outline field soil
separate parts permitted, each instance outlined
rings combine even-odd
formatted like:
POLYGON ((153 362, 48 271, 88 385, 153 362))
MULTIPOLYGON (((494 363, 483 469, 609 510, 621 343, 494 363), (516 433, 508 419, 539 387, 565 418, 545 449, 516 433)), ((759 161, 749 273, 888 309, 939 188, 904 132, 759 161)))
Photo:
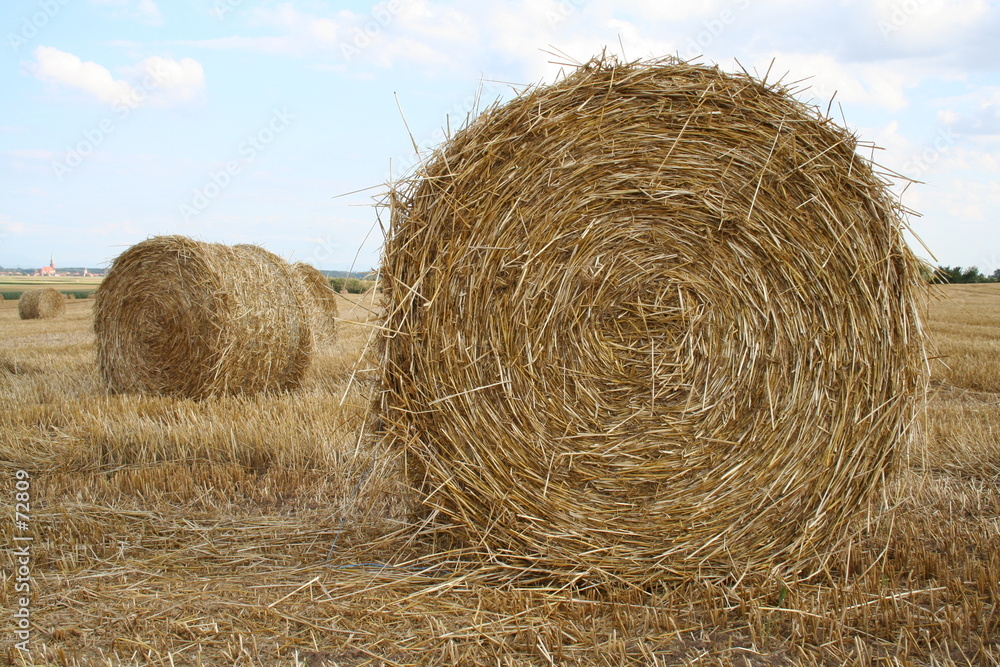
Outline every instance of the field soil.
POLYGON ((0 566, 0 664, 25 665, 875 665, 1000 665, 1000 284, 945 286, 930 306, 926 323, 931 343, 931 391, 900 469, 844 567, 792 582, 776 577, 678 583, 645 590, 547 583, 529 574, 474 564, 448 542, 446 532, 414 522, 414 499, 398 453, 379 451, 366 436, 372 366, 361 350, 377 333, 373 295, 342 295, 337 339, 320 347, 301 392, 197 401, 137 395, 106 395, 96 375, 91 300, 72 300, 60 319, 20 321, 15 301, 0 303, 0 539, 8 555, 0 566), (30 592, 20 592, 14 547, 26 545, 30 592), (20 650, 16 613, 28 614, 28 638, 20 650))

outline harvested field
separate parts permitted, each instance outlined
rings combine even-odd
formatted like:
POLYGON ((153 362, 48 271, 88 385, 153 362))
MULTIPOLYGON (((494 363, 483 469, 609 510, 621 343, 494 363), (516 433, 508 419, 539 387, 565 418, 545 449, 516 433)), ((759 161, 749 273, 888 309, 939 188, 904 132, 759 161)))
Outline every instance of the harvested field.
MULTIPOLYGON (((394 459, 373 450, 359 431, 370 403, 361 348, 373 332, 371 295, 341 298, 342 325, 336 343, 316 358, 297 394, 193 400, 167 397, 104 394, 97 376, 91 300, 70 301, 63 319, 21 322, 12 303, 0 305, 0 489, 11 499, 17 469, 30 474, 31 652, 21 660, 6 629, 0 662, 41 665, 552 665, 971 665, 1000 664, 1000 420, 1000 369, 987 363, 1000 335, 1000 285, 943 287, 949 299, 932 302, 928 324, 935 353, 930 404, 920 419, 921 438, 910 448, 886 499, 897 508, 891 528, 883 521, 853 544, 850 566, 798 583, 760 574, 742 582, 690 582, 675 587, 629 588, 552 587, 532 581, 532 575, 485 567, 447 550, 446 534, 408 524, 413 501, 394 459)), ((14 610, 17 601, 7 560, 0 607, 14 610)), ((0 522, 0 540, 12 545, 13 521, 0 522)))

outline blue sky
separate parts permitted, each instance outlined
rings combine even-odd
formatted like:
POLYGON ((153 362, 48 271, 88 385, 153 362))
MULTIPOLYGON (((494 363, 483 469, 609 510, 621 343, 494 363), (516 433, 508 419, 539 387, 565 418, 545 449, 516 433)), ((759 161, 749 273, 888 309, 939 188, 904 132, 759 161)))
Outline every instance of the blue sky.
POLYGON ((583 61, 605 48, 631 59, 676 54, 734 70, 741 66, 811 87, 799 95, 825 107, 835 92, 834 115, 879 147, 877 162, 923 183, 897 188, 905 205, 923 214, 910 222, 940 264, 1000 269, 1000 3, 996 0, 533 0, 462 3, 450 0, 326 1, 318 0, 7 0, 0 9, 0 101, 0 267, 39 267, 53 255, 58 266, 100 266, 148 235, 175 233, 228 243, 258 243, 290 259, 308 261, 323 269, 369 268, 377 264, 381 238, 372 202, 386 180, 415 163, 411 137, 425 150, 440 141, 445 124, 457 127, 481 99, 509 99, 520 85, 554 80, 562 62, 583 61))

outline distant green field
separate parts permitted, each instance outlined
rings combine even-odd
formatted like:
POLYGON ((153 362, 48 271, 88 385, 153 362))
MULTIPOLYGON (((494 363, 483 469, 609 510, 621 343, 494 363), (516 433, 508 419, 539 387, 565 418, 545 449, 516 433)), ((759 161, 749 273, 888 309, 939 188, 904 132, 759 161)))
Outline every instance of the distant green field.
POLYGON ((6 300, 17 300, 24 291, 45 287, 52 287, 65 294, 71 294, 77 298, 85 298, 95 290, 103 278, 98 277, 77 277, 65 276, 49 277, 27 276, 0 276, 0 294, 6 300))

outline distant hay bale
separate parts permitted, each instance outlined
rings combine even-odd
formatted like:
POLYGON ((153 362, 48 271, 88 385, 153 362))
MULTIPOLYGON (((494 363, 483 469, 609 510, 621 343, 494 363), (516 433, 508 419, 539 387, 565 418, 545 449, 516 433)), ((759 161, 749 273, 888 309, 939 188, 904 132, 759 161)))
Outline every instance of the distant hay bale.
POLYGON ((26 291, 21 295, 18 305, 18 313, 21 320, 59 317, 65 313, 65 299, 61 293, 52 287, 43 289, 26 291))
POLYGON ((98 369, 109 390, 203 398, 216 395, 293 390, 299 386, 312 354, 312 339, 304 300, 289 265, 281 258, 255 245, 232 246, 200 242, 179 236, 154 237, 129 248, 116 259, 98 289, 94 309, 98 369))
POLYGON ((778 85, 673 60, 623 64, 611 59, 592 61, 552 85, 530 89, 508 103, 490 108, 452 138, 414 176, 391 192, 392 222, 380 272, 384 313, 377 412, 381 444, 404 451, 407 470, 435 524, 486 558, 560 576, 645 583, 663 578, 738 577, 747 572, 809 573, 836 556, 893 469, 925 384, 919 263, 902 238, 903 213, 852 135, 778 85))
POLYGON ((310 323, 316 342, 332 343, 336 337, 337 320, 339 316, 338 295, 331 287, 329 282, 318 269, 307 263, 298 262, 292 265, 293 272, 307 298, 310 323))

